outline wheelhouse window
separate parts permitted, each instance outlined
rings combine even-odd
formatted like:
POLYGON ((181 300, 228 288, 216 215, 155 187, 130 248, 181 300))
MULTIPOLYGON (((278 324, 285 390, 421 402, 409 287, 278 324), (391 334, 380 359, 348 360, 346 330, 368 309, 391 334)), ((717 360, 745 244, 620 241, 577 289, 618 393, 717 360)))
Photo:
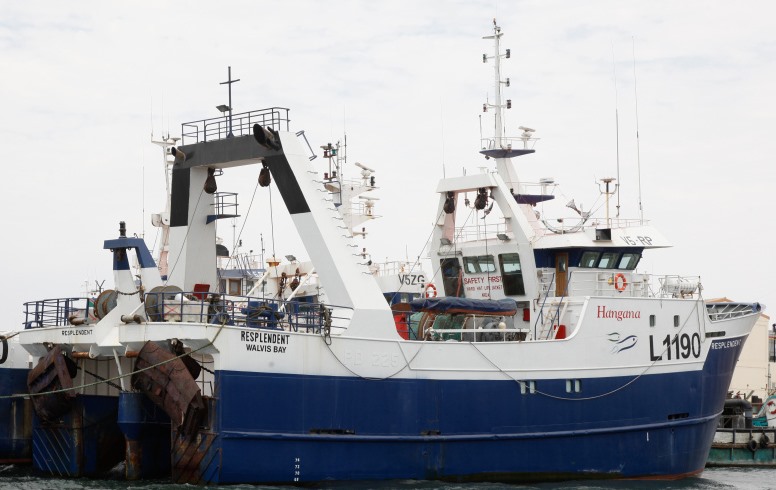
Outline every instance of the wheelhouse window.
POLYGON ((615 268, 615 265, 620 254, 615 252, 606 252, 603 253, 598 265, 598 268, 605 269, 611 269, 615 268))
POLYGON ((597 263, 600 256, 600 252, 592 251, 585 251, 582 255, 580 262, 579 267, 586 268, 595 268, 597 263))
POLYGON ((482 255, 484 256, 467 257, 463 257, 465 270, 467 274, 491 273, 496 271, 495 263, 493 257, 489 255, 482 255))
POLYGON ((499 261, 502 274, 502 281, 504 289, 504 294, 508 296, 515 295, 525 295, 525 291, 521 266, 519 258, 519 254, 515 253, 499 254, 499 261))
POLYGON ((635 269, 642 255, 635 253, 623 253, 620 259, 618 264, 617 269, 631 270, 635 269))

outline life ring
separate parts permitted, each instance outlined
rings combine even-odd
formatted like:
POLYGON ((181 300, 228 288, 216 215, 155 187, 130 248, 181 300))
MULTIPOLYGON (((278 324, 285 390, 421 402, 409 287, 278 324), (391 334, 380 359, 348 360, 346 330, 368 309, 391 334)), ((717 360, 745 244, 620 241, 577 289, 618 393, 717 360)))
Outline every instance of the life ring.
POLYGON ((432 283, 428 283, 425 289, 425 297, 428 298, 435 298, 437 295, 437 291, 436 286, 432 283))
POLYGON ((617 273, 614 277, 614 287, 617 291, 621 292, 625 290, 627 286, 627 281, 625 276, 621 273, 617 273))
POLYGON ((773 400, 768 400, 766 403, 767 406, 770 414, 776 414, 776 402, 773 400))

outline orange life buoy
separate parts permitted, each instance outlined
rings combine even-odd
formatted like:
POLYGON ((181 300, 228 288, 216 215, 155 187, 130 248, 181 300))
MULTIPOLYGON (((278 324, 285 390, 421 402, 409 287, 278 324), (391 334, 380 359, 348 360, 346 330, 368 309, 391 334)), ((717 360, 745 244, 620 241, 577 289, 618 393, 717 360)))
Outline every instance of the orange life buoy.
POLYGON ((433 298, 437 296, 437 290, 434 284, 432 283, 428 283, 425 289, 425 294, 426 298, 433 298))
POLYGON ((614 277, 614 286, 616 290, 621 292, 625 290, 627 285, 627 281, 625 277, 622 273, 617 273, 614 277))

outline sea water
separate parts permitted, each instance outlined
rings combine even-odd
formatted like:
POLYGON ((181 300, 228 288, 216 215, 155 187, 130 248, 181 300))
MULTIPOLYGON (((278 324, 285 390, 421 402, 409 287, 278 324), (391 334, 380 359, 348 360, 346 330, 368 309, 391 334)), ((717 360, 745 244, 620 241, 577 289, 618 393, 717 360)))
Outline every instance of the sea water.
MULTIPOLYGON (((637 480, 575 481, 528 485, 511 485, 487 483, 471 483, 461 484, 410 480, 379 482, 337 483, 306 486, 306 488, 313 488, 369 490, 465 490, 484 489, 488 490, 529 489, 543 490, 549 489, 611 490, 630 489, 649 490, 678 489, 715 490, 721 489, 752 490, 776 490, 776 468, 710 468, 697 477, 688 478, 677 481, 647 481, 637 480)), ((101 490, 135 489, 142 490, 195 490, 199 488, 214 488, 179 484, 172 484, 162 481, 129 482, 121 479, 69 479, 42 477, 35 475, 31 470, 12 466, 0 466, 0 490, 74 490, 78 489, 101 490)), ((227 485, 216 488, 228 490, 253 490, 293 488, 285 487, 242 485, 227 485)))

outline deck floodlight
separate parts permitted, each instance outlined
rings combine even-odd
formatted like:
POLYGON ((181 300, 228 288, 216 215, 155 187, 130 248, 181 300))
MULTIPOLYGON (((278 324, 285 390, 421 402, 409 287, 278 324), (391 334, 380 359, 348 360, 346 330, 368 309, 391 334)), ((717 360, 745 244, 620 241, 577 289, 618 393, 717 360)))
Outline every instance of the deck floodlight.
POLYGON ((285 256, 290 262, 294 262, 297 261, 297 258, 293 255, 287 255, 285 256))
POLYGON ((452 243, 450 239, 445 237, 441 237, 440 240, 441 245, 448 246, 452 245, 452 243))
POLYGON ((222 113, 224 113, 230 110, 231 109, 229 106, 222 104, 215 107, 222 113))
POLYGON ((504 233, 498 233, 497 236, 498 239, 505 242, 510 240, 510 238, 504 233))
POLYGON ((486 63, 487 61, 487 55, 485 54, 483 54, 482 60, 483 58, 483 63, 486 63))

